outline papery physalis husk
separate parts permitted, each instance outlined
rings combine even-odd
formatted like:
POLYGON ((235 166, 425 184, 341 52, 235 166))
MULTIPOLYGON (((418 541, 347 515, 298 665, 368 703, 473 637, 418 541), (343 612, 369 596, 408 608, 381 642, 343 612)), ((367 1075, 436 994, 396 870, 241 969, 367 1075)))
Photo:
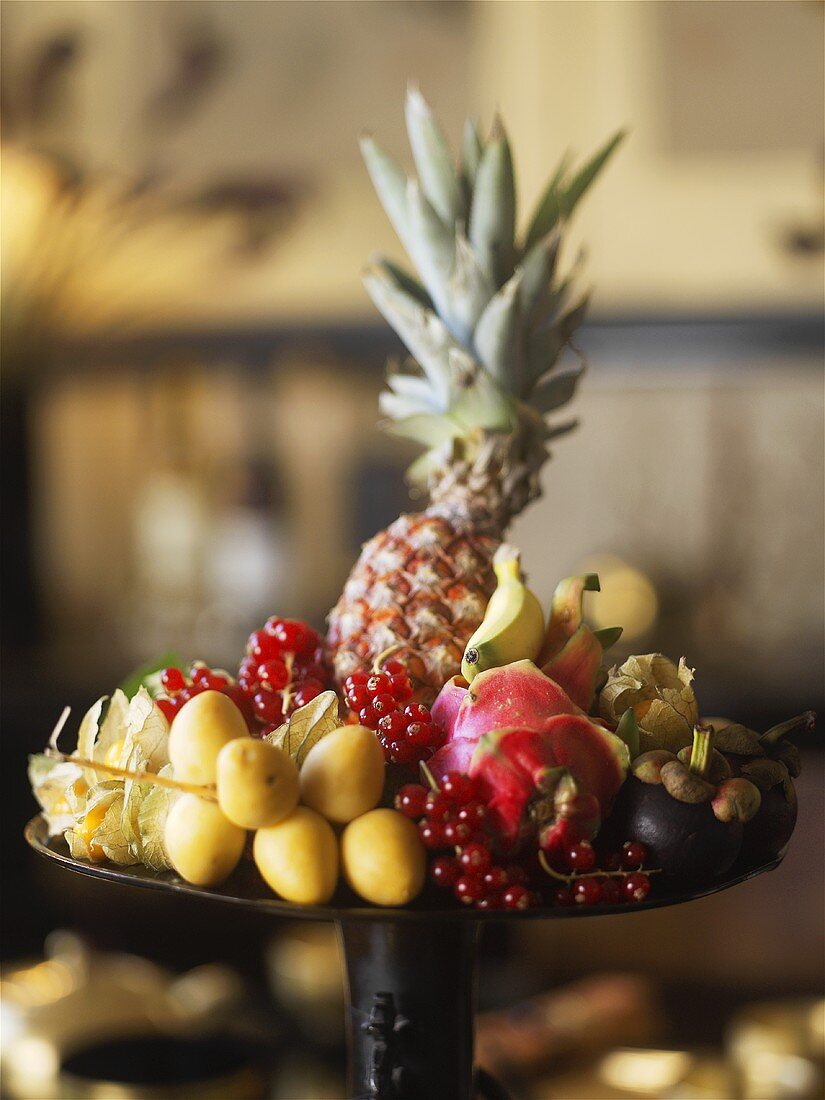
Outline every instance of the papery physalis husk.
POLYGON ((62 833, 75 823, 75 810, 69 793, 76 781, 82 777, 83 771, 79 766, 68 761, 57 760, 44 754, 37 754, 29 758, 28 774, 33 793, 42 811, 47 824, 50 837, 62 833))
POLYGON ((692 743, 694 725, 699 720, 698 709, 692 685, 693 672, 681 657, 678 666, 662 654, 632 655, 619 667, 611 669, 605 686, 599 696, 599 712, 606 722, 617 723, 628 709, 632 709, 639 729, 639 751, 643 753, 656 749, 666 749, 675 753, 681 748, 692 743))
MULTIPOLYGON (((120 779, 67 761, 57 761, 47 756, 32 757, 29 770, 33 789, 47 819, 51 835, 64 831, 73 858, 91 859, 88 842, 78 831, 92 812, 97 819, 102 806, 106 813, 86 838, 113 862, 124 866, 141 862, 155 871, 169 867, 163 846, 162 833, 169 802, 169 792, 145 780, 120 779)), ((134 772, 147 771, 169 776, 172 771, 168 756, 169 723, 143 686, 130 701, 119 688, 112 696, 101 722, 106 699, 98 700, 81 721, 76 755, 85 759, 110 763, 134 772)))
POLYGON ((338 712, 338 699, 334 691, 329 690, 322 693, 305 705, 292 713, 284 724, 267 736, 265 740, 289 753, 300 768, 311 748, 323 738, 341 725, 338 712))

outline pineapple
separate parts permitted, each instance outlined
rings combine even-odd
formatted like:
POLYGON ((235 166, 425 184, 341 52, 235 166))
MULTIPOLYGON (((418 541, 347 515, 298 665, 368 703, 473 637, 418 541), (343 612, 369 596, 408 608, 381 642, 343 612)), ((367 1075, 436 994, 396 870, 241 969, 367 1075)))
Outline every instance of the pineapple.
POLYGON ((436 117, 415 87, 407 95, 406 122, 418 179, 408 179, 400 166, 367 135, 361 148, 377 194, 420 278, 416 279, 383 257, 366 269, 365 284, 378 309, 401 337, 412 359, 392 366, 380 402, 387 432, 415 441, 424 451, 407 472, 412 486, 430 497, 424 512, 403 515, 366 544, 329 619, 328 645, 339 681, 393 647, 417 684, 417 697, 426 702, 459 669, 465 643, 479 624, 495 583, 491 560, 512 518, 540 495, 538 473, 549 455, 548 443, 575 428, 575 420, 548 423, 545 418, 572 399, 584 368, 580 361, 565 369, 553 370, 587 311, 587 296, 573 297, 572 278, 556 278, 559 248, 566 220, 624 135, 620 132, 573 175, 565 158, 550 179, 522 241, 517 243, 515 181, 509 142, 499 119, 485 142, 471 119, 465 125, 458 169, 436 117))

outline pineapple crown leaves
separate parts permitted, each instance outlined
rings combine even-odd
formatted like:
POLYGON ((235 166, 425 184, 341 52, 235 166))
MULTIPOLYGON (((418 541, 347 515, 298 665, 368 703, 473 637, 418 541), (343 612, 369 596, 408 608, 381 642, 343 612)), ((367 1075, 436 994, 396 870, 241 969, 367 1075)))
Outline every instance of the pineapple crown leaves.
MULTIPOLYGON (((409 349, 414 361, 389 371, 388 386, 380 401, 389 432, 415 440, 430 452, 484 433, 521 433, 540 446, 574 428, 574 422, 550 426, 543 419, 573 398, 584 364, 552 373, 587 310, 588 294, 572 302, 575 271, 561 281, 556 278, 563 231, 575 208, 625 134, 620 130, 572 176, 568 156, 560 162, 538 203, 521 244, 517 239, 515 175, 510 145, 501 120, 497 117, 486 141, 472 118, 465 123, 458 165, 436 118, 416 87, 408 89, 405 115, 417 179, 408 179, 402 167, 369 136, 361 138, 362 154, 379 198, 416 271, 417 279, 386 258, 376 258, 368 267, 363 281, 375 304, 409 349)), ((419 478, 434 464, 425 457, 410 473, 419 478)))

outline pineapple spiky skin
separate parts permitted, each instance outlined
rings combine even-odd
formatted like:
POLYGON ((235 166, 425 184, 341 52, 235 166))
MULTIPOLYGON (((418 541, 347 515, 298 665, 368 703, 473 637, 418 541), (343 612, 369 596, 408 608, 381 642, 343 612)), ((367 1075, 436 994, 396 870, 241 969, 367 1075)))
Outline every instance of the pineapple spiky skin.
POLYGON ((496 584, 491 561, 501 540, 428 511, 402 515, 386 529, 367 542, 330 617, 328 638, 336 677, 340 682, 356 669, 368 667, 376 656, 398 645, 392 656, 405 661, 420 701, 430 702, 445 681, 458 672, 466 642, 482 620, 487 602, 496 584))

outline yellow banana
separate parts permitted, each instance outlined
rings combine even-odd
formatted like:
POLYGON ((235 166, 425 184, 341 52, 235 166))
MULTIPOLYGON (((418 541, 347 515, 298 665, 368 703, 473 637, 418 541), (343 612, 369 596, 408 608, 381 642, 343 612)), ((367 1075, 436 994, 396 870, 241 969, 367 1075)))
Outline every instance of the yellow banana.
POLYGON ((535 660, 542 646, 544 637, 544 617, 542 608, 537 598, 523 583, 519 566, 519 551, 505 543, 496 552, 493 563, 498 584, 488 603, 483 621, 468 641, 461 667, 462 674, 469 683, 480 672, 524 659, 535 660))

